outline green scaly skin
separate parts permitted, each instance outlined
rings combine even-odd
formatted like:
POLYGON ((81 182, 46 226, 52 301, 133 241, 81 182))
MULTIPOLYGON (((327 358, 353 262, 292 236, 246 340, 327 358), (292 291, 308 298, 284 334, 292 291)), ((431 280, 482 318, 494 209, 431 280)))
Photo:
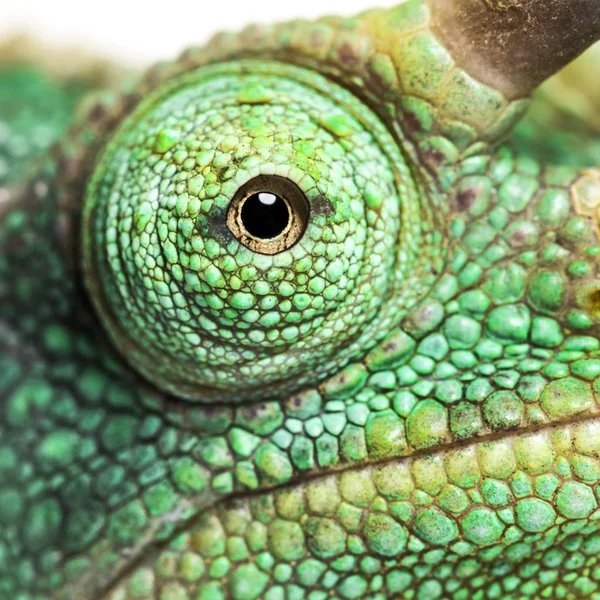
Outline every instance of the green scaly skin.
POLYGON ((600 279, 598 139, 591 124, 573 141, 573 118, 541 98, 514 133, 530 102, 507 100, 457 67, 431 31, 426 3, 413 0, 394 9, 370 12, 350 20, 301 21, 218 36, 203 48, 190 50, 177 62, 160 64, 123 94, 105 93, 79 111, 68 133, 63 133, 74 96, 63 85, 34 72, 0 75, 1 115, 0 159, 8 166, 0 181, 0 599, 140 600, 368 599, 600 598, 600 279), (307 231, 294 247, 272 256, 250 252, 224 226, 228 204, 239 185, 260 173, 287 177, 303 189, 311 208, 307 231), (60 137, 61 142, 39 160, 39 148, 60 137), (16 139, 31 152, 4 152, 16 139), (41 126, 48 128, 39 144, 27 145, 41 126), (17 95, 22 117, 12 116, 17 95))

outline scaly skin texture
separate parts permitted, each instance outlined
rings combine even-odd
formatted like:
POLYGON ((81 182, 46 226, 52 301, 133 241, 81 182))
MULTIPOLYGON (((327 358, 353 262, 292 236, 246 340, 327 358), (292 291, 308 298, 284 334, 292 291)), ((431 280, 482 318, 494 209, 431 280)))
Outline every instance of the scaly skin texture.
POLYGON ((68 126, 75 104, 85 90, 83 82, 71 82, 58 85, 37 69, 21 65, 0 65, 0 113, 2 117, 2 126, 0 130, 0 186, 14 184, 26 178, 25 170, 31 162, 44 153, 52 143, 56 141, 68 126))
MULTIPOLYGON (((600 278, 598 137, 591 118, 586 128, 556 102, 539 99, 521 126, 514 128, 529 106, 527 99, 509 101, 459 68, 431 31, 427 4, 414 0, 393 9, 366 13, 354 19, 291 23, 218 36, 202 49, 190 49, 177 62, 160 64, 122 94, 106 93, 84 103, 67 134, 53 124, 51 137, 63 139, 34 168, 26 157, 11 154, 7 179, 0 182, 0 423, 0 598, 214 600, 441 598, 600 598, 600 278), (305 233, 294 247, 272 256, 251 252, 225 226, 227 207, 240 184, 260 174, 285 176, 304 192, 312 209, 305 233), (578 144, 561 144, 575 123, 583 133, 578 144)), ((62 123, 72 98, 59 83, 43 80, 54 100, 29 120, 32 132, 44 123, 62 123)), ((0 102, 9 137, 24 136, 0 102)), ((575 96, 566 88, 563 107, 575 96)), ((42 77, 20 73, 27 83, 42 77)))

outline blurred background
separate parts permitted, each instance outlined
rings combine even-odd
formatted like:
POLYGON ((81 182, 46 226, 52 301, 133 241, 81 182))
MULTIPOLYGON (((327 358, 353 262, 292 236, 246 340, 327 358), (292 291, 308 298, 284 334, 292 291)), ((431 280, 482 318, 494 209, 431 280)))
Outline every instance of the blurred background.
POLYGON ((16 33, 25 33, 46 43, 72 47, 82 46, 93 53, 134 66, 141 66, 159 59, 172 58, 187 46, 201 43, 218 31, 225 29, 238 29, 250 23, 261 22, 275 22, 299 17, 314 18, 328 14, 352 15, 370 8, 398 4, 400 0, 300 0, 292 2, 288 0, 165 0, 157 2, 126 0, 89 0, 76 2, 72 0, 0 0, 0 40, 16 33))

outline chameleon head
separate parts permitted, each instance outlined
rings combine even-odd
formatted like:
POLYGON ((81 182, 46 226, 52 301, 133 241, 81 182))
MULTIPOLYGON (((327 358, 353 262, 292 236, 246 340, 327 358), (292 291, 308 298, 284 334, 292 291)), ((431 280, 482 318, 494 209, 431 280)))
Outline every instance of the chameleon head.
POLYGON ((289 390, 314 381, 351 359, 363 346, 365 338, 375 339, 389 319, 388 301, 397 277, 395 266, 400 248, 400 208, 415 196, 408 170, 395 142, 373 113, 350 93, 319 76, 299 68, 249 61, 205 67, 172 81, 146 98, 118 128, 98 158, 88 191, 84 215, 84 259, 87 284, 111 336, 137 368, 160 387, 192 399, 250 398, 267 390, 289 390))
MULTIPOLYGON (((115 99, 105 96, 61 143, 56 186, 28 191, 26 204, 6 219, 0 272, 18 275, 0 280, 5 301, 0 328, 8 349, 0 374, 0 389, 6 423, 0 448, 0 521, 3 526, 0 596, 84 598, 180 597, 249 599, 306 596, 355 598, 576 597, 597 592, 600 369, 600 174, 543 165, 531 154, 500 144, 528 106, 525 98, 552 62, 567 60, 592 28, 600 37, 600 1, 591 0, 410 0, 392 9, 368 12, 355 18, 284 24, 223 36, 156 69, 115 99), (125 360, 106 349, 54 238, 72 230, 82 234, 76 256, 97 315, 125 360), (478 13, 499 27, 471 27, 478 13), (189 406, 153 389, 211 406, 189 406), (569 15, 580 15, 580 28, 568 24, 569 15)), ((71 259, 74 243, 60 248, 71 259)))
MULTIPOLYGON (((118 120, 106 142, 98 145, 83 207, 83 263, 86 286, 111 338, 133 366, 159 388, 191 400, 252 400, 285 395, 324 380, 380 343, 431 289, 449 245, 448 216, 455 208, 447 199, 463 159, 481 153, 510 129, 525 109, 524 96, 559 64, 518 53, 531 47, 531 29, 514 26, 513 2, 458 0, 451 2, 409 2, 391 11, 374 11, 344 25, 296 23, 224 37, 196 55, 193 51, 164 76, 150 77, 134 108, 118 120), (465 16, 472 11, 481 13, 477 28, 465 16), (494 27, 506 28, 506 35, 495 38, 494 27), (475 47, 490 49, 473 54, 463 50, 475 47)), ((565 62, 585 46, 594 34, 582 20, 571 24, 572 40, 548 28, 547 48, 556 48, 555 60, 565 62)), ((536 3, 526 1, 522 8, 530 18, 545 19, 536 3)))

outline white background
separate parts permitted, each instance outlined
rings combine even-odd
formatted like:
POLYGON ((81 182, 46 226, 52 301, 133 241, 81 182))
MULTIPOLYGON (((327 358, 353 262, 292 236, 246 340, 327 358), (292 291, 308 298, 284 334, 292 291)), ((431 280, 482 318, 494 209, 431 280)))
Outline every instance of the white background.
POLYGON ((130 0, 0 0, 0 40, 12 33, 27 33, 46 42, 62 46, 82 46, 95 53, 127 63, 133 66, 144 65, 159 59, 171 59, 187 46, 200 44, 208 39, 212 34, 225 29, 236 30, 250 23, 261 22, 275 22, 299 17, 312 18, 332 14, 349 16, 376 6, 393 6, 401 0, 148 0, 142 1, 130 0))

